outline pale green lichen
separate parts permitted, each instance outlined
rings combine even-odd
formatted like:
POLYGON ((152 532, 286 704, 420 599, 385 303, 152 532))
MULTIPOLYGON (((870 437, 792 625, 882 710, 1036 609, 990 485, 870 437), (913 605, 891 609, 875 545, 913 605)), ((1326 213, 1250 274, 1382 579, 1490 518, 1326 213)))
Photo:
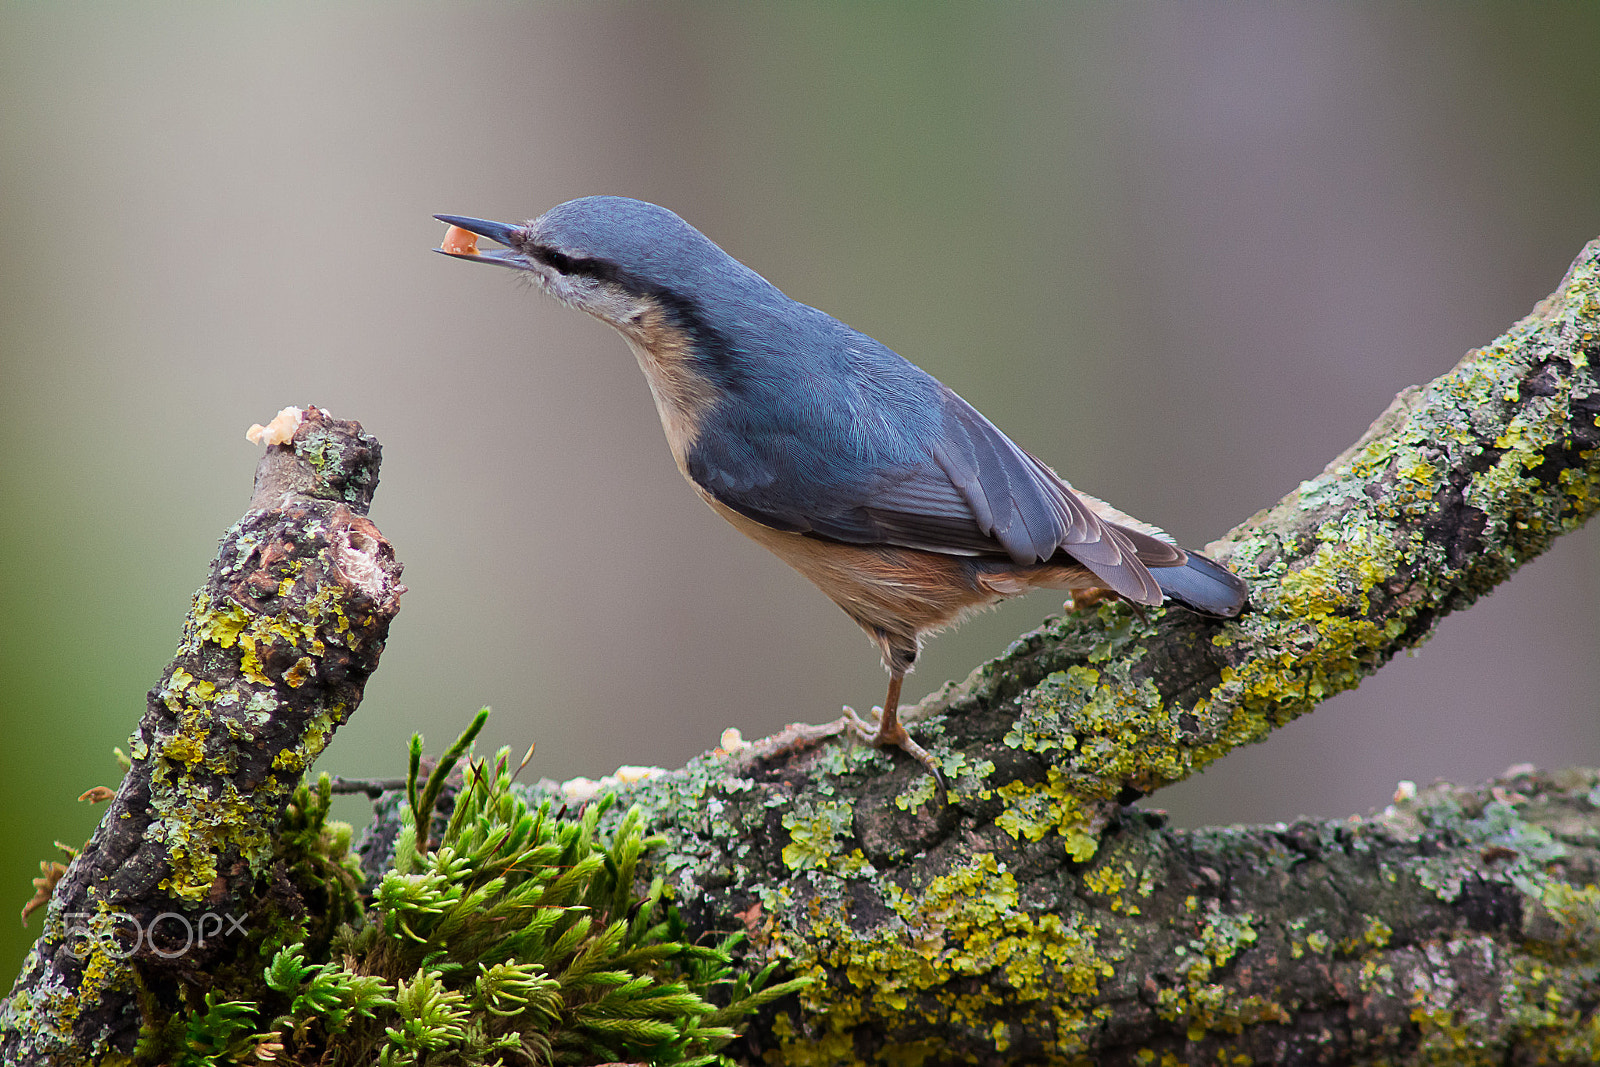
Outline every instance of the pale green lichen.
POLYGON ((783 850, 783 860, 792 871, 828 867, 839 856, 838 837, 850 831, 852 818, 850 804, 842 802, 825 801, 807 809, 791 811, 784 815, 782 825, 790 833, 790 842, 783 850))
POLYGON ((1266 1021, 1287 1021, 1289 1015, 1283 1007, 1258 995, 1240 996, 1225 983, 1212 980, 1219 970, 1241 951, 1258 940, 1250 917, 1223 913, 1215 901, 1207 901, 1208 916, 1197 937, 1175 951, 1182 961, 1175 969, 1181 984, 1159 990, 1155 1006, 1160 1017, 1184 1026, 1190 1040, 1200 1040, 1210 1030, 1237 1034, 1248 1024, 1266 1021))

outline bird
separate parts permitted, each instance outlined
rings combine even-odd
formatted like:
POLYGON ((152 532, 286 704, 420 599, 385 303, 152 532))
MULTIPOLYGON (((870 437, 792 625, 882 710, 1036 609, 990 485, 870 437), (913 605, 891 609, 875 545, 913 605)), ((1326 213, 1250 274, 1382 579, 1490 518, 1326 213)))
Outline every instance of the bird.
POLYGON ((943 791, 939 764, 911 736, 898 715, 902 684, 928 635, 996 602, 1040 588, 1067 589, 1077 603, 1120 598, 1138 610, 1172 601, 1206 617, 1235 617, 1247 606, 1247 583, 1212 559, 1179 547, 1170 535, 1080 491, 1012 440, 954 391, 880 342, 787 295, 666 207, 621 196, 588 196, 568 201, 521 225, 443 214, 434 217, 451 226, 437 251, 452 257, 516 269, 551 296, 606 323, 622 335, 644 373, 677 468, 711 510, 810 580, 868 634, 890 675, 888 692, 874 722, 847 708, 838 728, 880 748, 899 747, 927 768, 943 791), (480 252, 479 236, 502 247, 480 252))

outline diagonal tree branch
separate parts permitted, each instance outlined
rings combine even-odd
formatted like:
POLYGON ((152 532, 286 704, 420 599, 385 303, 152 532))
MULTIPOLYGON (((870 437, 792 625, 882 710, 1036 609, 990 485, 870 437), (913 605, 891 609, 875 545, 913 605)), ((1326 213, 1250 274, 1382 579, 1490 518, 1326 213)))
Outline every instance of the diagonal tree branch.
POLYGON ((942 720, 946 730, 995 708, 1020 711, 1017 751, 1048 753, 1073 794, 1091 805, 1130 789, 1145 793, 1183 778, 1241 744, 1255 742, 1425 638, 1443 615, 1467 606, 1600 507, 1600 383, 1595 364, 1600 348, 1600 242, 1586 247, 1557 292, 1490 346, 1474 351, 1439 380, 1402 392, 1366 433, 1320 474, 1210 547, 1252 583, 1252 610, 1235 623, 1221 625, 1173 611, 1150 627, 1114 608, 1095 621, 1069 619, 1023 638, 1010 653, 926 701, 917 714, 942 720))

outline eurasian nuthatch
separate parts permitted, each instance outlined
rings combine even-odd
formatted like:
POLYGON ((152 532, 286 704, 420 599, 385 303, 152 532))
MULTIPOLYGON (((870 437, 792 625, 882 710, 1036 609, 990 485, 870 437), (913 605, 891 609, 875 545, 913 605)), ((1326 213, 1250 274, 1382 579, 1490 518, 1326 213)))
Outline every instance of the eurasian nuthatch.
POLYGON ((666 208, 628 198, 593 196, 566 202, 522 226, 440 214, 439 220, 505 246, 482 254, 451 232, 440 252, 526 271, 548 293, 614 327, 626 339, 645 374, 678 468, 712 510, 810 579, 870 635, 890 672, 888 693, 876 725, 848 711, 848 727, 873 745, 898 745, 939 775, 928 754, 909 737, 897 715, 902 680, 917 659, 923 635, 954 623, 968 612, 1039 587, 1118 597, 1145 607, 1172 600, 1208 616, 1236 616, 1246 604, 1246 584, 1217 563, 1176 546, 1168 535, 1074 489, 946 386, 876 341, 812 307, 794 301, 666 208))

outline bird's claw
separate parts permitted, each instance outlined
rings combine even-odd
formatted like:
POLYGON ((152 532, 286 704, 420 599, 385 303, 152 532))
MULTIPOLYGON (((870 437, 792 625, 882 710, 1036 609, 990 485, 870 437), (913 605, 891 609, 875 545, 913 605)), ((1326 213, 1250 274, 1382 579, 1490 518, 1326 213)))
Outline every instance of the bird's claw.
POLYGON ((840 722, 842 728, 863 742, 879 748, 897 747, 919 762, 934 778, 941 804, 948 804, 948 790, 942 771, 931 755, 914 740, 895 715, 886 721, 881 709, 874 707, 876 722, 869 722, 848 706, 844 706, 844 715, 840 722))
POLYGON ((910 739, 909 734, 896 718, 885 722, 881 707, 873 707, 873 721, 868 721, 848 706, 843 706, 843 724, 846 729, 864 743, 879 747, 893 746, 904 747, 908 743, 915 745, 910 739))

